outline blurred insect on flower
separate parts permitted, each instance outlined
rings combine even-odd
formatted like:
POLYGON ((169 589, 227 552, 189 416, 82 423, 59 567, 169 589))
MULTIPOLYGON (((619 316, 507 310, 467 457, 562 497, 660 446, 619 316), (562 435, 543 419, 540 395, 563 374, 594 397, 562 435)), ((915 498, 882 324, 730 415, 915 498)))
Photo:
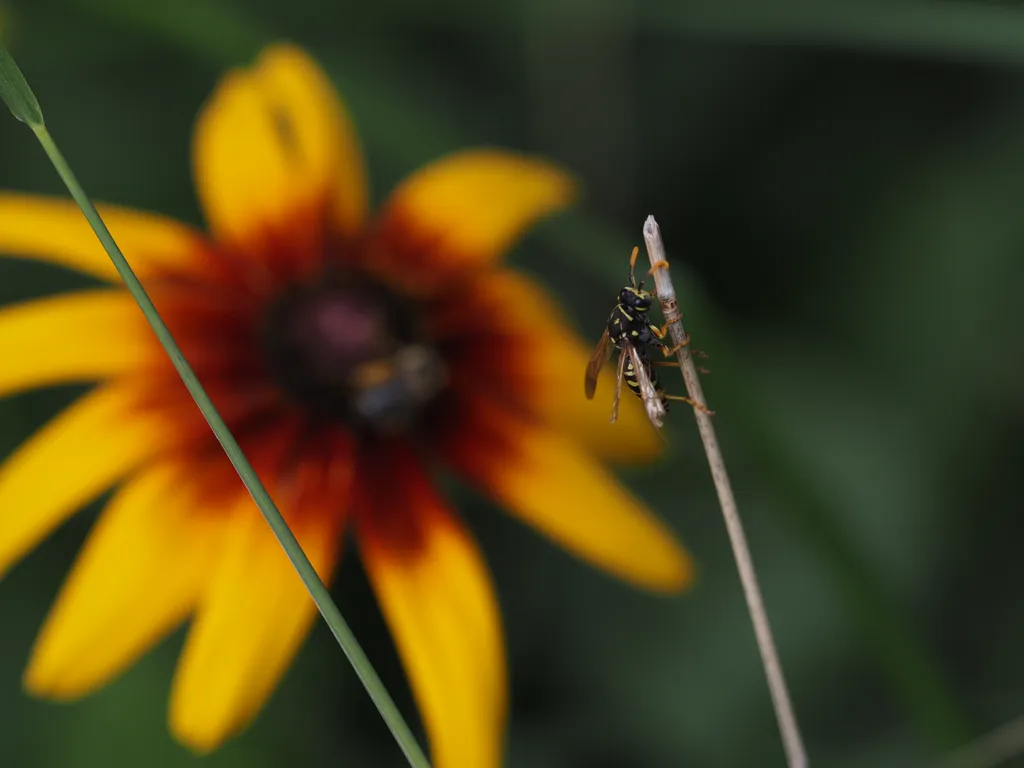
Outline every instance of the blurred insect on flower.
MULTIPOLYGON (((498 262, 518 234, 570 201, 572 182, 551 164, 500 150, 456 152, 409 175, 371 218, 362 158, 352 124, 324 74, 303 51, 284 45, 267 48, 253 67, 228 73, 202 110, 194 135, 194 180, 210 233, 152 214, 101 205, 101 213, 323 580, 330 581, 345 533, 354 535, 376 596, 389 625, 427 729, 435 766, 486 768, 501 763, 508 693, 499 606, 486 567, 473 539, 431 482, 431 467, 442 464, 578 556, 640 586, 666 592, 682 588, 691 577, 688 557, 663 526, 606 471, 602 462, 650 459, 659 445, 640 408, 626 408, 617 426, 579 395, 579 375, 589 356, 542 288, 498 262)), ((191 623, 172 686, 169 720, 173 734, 198 752, 211 750, 252 721, 282 676, 316 618, 315 607, 78 210, 68 201, 0 193, 0 252, 55 263, 98 277, 110 285, 0 309, 0 395, 53 384, 96 382, 96 386, 34 435, 0 466, 0 575, 85 503, 115 488, 38 636, 24 679, 30 692, 70 700, 103 685, 185 620, 191 623)))

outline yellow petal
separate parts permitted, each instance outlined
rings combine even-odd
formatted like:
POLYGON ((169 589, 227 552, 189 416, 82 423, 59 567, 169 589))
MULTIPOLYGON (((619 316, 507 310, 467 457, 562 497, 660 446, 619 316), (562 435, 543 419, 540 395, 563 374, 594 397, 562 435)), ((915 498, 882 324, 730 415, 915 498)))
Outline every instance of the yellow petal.
MULTIPOLYGON (((121 281, 109 258, 78 207, 70 200, 0 192, 0 254, 44 261, 73 269, 112 282, 121 281)), ((118 245, 138 276, 143 279, 156 272, 169 270, 201 275, 205 245, 201 234, 183 224, 168 218, 109 205, 98 204, 97 208, 118 245)))
POLYGON ((86 395, 52 420, 20 447, 0 467, 0 576, 62 521, 170 443, 171 436, 168 426, 159 415, 137 409, 134 394, 121 387, 107 385, 86 395))
POLYGON ((266 49, 253 74, 276 107, 289 115, 295 132, 295 142, 307 172, 318 178, 318 182, 332 187, 335 221, 343 233, 354 233, 364 226, 369 206, 367 180, 362 151, 355 127, 332 84, 314 61, 302 49, 289 45, 276 45, 266 49))
MULTIPOLYGON (((209 752, 250 723, 279 682, 305 638, 316 615, 316 607, 260 512, 246 493, 240 500, 225 531, 224 551, 213 568, 179 662, 171 696, 170 725, 175 736, 198 752, 209 752)), ((337 516, 308 515, 288 522, 306 554, 323 580, 328 580, 336 560, 340 536, 337 516)))
POLYGON ((445 449, 454 467, 481 489, 508 507, 511 512, 589 562, 640 586, 661 591, 678 591, 692 581, 692 561, 670 532, 646 507, 630 494, 582 448, 549 428, 484 405, 464 419, 464 427, 445 449))
POLYGON ((218 238, 236 242, 250 239, 269 227, 280 230, 294 216, 309 213, 309 208, 326 203, 343 232, 352 232, 362 225, 367 210, 367 189, 360 148, 353 125, 326 76, 302 50, 292 46, 280 45, 267 48, 253 68, 234 70, 225 76, 198 118, 194 140, 194 168, 197 190, 210 228, 218 238))
POLYGON ((93 381, 139 369, 144 362, 150 359, 155 347, 154 337, 138 307, 127 292, 119 290, 96 290, 42 299, 0 309, 0 360, 6 361, 0 368, 0 396, 40 386, 93 381))
POLYGON ((25 678, 28 689, 36 695, 65 699, 81 696, 100 686, 126 668, 180 622, 194 606, 207 576, 218 530, 213 515, 199 516, 195 497, 181 487, 181 469, 165 463, 142 473, 117 492, 95 525, 37 639, 25 678))
POLYGON ((573 183, 569 176, 556 166, 539 159, 497 150, 478 149, 457 152, 423 167, 404 180, 394 191, 384 209, 379 224, 385 252, 381 258, 392 258, 403 266, 426 266, 448 270, 472 269, 492 264, 508 250, 515 239, 538 220, 568 205, 573 193, 573 183))
POLYGON ((372 585, 395 640, 430 739, 433 765, 437 768, 498 768, 501 764, 507 703, 506 665, 499 610, 489 573, 475 543, 441 500, 419 468, 407 461, 389 470, 390 483, 368 489, 369 500, 360 510, 360 550, 372 585))

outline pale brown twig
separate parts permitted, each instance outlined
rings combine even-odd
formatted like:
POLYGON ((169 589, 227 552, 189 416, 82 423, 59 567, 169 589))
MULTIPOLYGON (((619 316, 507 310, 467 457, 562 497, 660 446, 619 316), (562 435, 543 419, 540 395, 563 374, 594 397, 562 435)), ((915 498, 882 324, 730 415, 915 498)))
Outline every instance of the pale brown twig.
POLYGON ((708 411, 696 367, 692 358, 667 264, 666 254, 659 227, 653 216, 649 216, 644 224, 643 233, 662 310, 673 343, 678 346, 677 356, 689 397, 696 405, 694 412, 729 536, 761 657, 784 746, 790 768, 807 768, 808 759, 791 702, 747 541, 712 421, 712 414, 708 411))

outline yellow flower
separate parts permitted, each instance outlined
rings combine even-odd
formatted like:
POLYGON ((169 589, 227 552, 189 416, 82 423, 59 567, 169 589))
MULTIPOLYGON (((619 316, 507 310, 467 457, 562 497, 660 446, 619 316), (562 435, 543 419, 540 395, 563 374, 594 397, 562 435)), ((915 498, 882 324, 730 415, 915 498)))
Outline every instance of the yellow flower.
MULTIPOLYGON (((499 608, 485 564, 473 540, 429 479, 431 465, 443 464, 575 554, 644 588, 678 590, 691 578, 689 558, 657 520, 604 470, 602 460, 647 459, 657 453, 657 440, 632 400, 617 425, 608 425, 609 382, 602 385, 605 402, 585 402, 581 384, 589 349, 568 330, 552 300, 529 279, 500 267, 498 258, 527 226, 568 203, 572 184, 561 171, 541 161, 497 150, 459 151, 408 176, 371 220, 361 154, 352 124, 323 72, 296 47, 273 46, 251 68, 228 73, 200 115, 194 138, 194 177, 210 235, 155 215, 104 206, 100 210, 220 411, 246 451, 322 578, 331 580, 344 530, 351 528, 411 683, 438 768, 486 768, 500 764, 506 715, 506 672, 499 608)), ((192 622, 169 697, 172 733, 198 752, 212 749, 251 722, 289 665, 316 617, 312 603, 77 209, 66 201, 0 193, 0 252, 71 267, 109 282, 110 287, 28 302, 0 312, 0 395, 57 383, 98 382, 97 386, 38 432, 0 467, 0 575, 86 502, 116 486, 37 639, 25 680, 34 694, 61 699, 78 697, 104 684, 182 622, 192 622)))

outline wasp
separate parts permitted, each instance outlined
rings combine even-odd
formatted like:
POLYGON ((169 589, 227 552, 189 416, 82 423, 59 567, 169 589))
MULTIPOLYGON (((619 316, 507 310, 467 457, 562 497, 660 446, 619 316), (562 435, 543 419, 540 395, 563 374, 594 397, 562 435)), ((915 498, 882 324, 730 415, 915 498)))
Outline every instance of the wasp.
POLYGON ((654 368, 658 365, 677 367, 679 362, 653 362, 647 353, 650 346, 658 347, 667 358, 688 343, 688 339, 670 349, 664 342, 668 326, 660 327, 650 322, 648 313, 652 305, 652 295, 643 289, 643 280, 637 283, 635 276, 635 264, 639 248, 634 247, 630 258, 629 283, 620 290, 617 303, 610 314, 604 331, 594 350, 586 369, 585 382, 585 395, 591 400, 596 392, 597 379, 613 348, 619 351, 615 393, 612 407, 611 422, 616 422, 623 379, 633 394, 643 401, 648 417, 656 427, 660 427, 671 400, 697 405, 687 397, 668 395, 660 388, 654 368))

